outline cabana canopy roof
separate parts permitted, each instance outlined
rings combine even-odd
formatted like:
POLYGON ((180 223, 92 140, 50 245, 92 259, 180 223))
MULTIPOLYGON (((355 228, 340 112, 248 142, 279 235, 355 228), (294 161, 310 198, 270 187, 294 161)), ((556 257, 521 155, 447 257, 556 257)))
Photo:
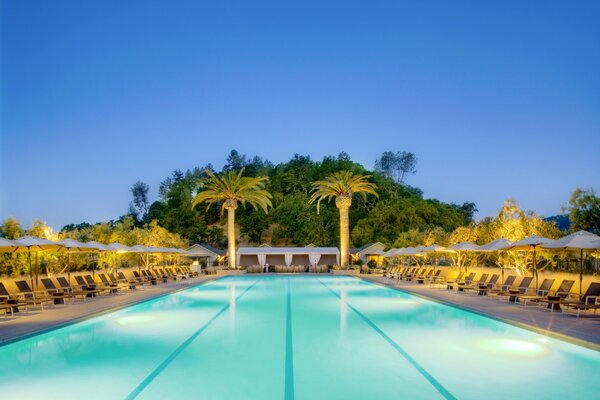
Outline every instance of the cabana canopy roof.
POLYGON ((237 252, 237 260, 239 265, 240 258, 244 255, 256 255, 261 265, 268 255, 284 255, 288 261, 295 255, 307 255, 311 261, 311 264, 317 262, 319 257, 325 255, 333 255, 336 257, 336 261, 339 262, 340 253, 338 248, 334 247, 240 247, 237 252))

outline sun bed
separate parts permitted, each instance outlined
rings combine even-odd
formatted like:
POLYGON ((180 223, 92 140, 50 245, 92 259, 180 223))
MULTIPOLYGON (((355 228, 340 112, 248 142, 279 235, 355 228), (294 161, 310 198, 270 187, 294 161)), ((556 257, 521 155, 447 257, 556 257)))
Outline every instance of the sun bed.
POLYGON ((103 292, 112 293, 112 288, 108 287, 107 286, 103 284, 101 285, 95 281, 95 279, 90 275, 88 274, 83 277, 85 281, 89 288, 95 289, 101 291, 99 292, 103 292))
POLYGON ((440 278, 441 270, 439 269, 434 273, 436 274, 430 274, 426 277, 417 281, 418 283, 423 284, 426 282, 430 283, 434 282, 440 278))
POLYGON ((594 317, 596 314, 596 310, 600 308, 600 282, 592 282, 584 294, 579 301, 563 300, 546 300, 549 304, 567 307, 577 310, 577 317, 579 318, 581 311, 592 310, 594 311, 594 317))
POLYGON ((509 275, 505 280, 503 284, 498 288, 493 287, 489 288, 480 288, 480 292, 483 292, 482 295, 491 295, 489 294, 497 295, 501 295, 508 292, 508 290, 513 286, 515 279, 516 281, 516 276, 514 275, 509 275))
MULTIPOLYGON (((20 300, 11 296, 2 282, 0 282, 0 305, 12 308, 10 311, 11 315, 19 311, 18 307, 21 306, 27 307, 27 303, 20 300)), ((4 310, 5 314, 6 317, 6 310, 4 310)))
POLYGON ((452 280, 446 280, 445 285, 446 283, 446 289, 449 290, 453 290, 456 283, 461 281, 461 280, 465 273, 461 272, 457 275, 457 277, 452 280))
POLYGON ((65 304, 65 298, 70 298, 71 296, 66 292, 56 287, 50 278, 42 278, 41 281, 45 289, 49 296, 51 296, 54 300, 54 304, 65 304))
POLYGON ((123 286, 117 283, 114 283, 109 280, 104 273, 101 273, 97 275, 101 281, 102 286, 104 289, 108 289, 110 294, 115 294, 121 289, 123 289, 123 286))
MULTIPOLYGON (((473 281, 476 275, 476 273, 472 272, 474 273, 471 273, 462 281, 457 280, 456 282, 457 292, 462 292, 464 287, 472 284, 473 281)), ((450 290, 454 289, 452 287, 450 290)))
MULTIPOLYGON (((499 278, 499 274, 493 274, 489 280, 490 281, 485 280, 474 285, 470 285, 469 287, 465 287, 465 293, 472 291, 480 295, 485 295, 485 290, 489 289, 494 288, 499 278)), ((485 274, 488 275, 490 274, 485 274)))
POLYGON ((81 296, 84 300, 89 297, 93 297, 100 291, 93 289, 86 289, 88 290, 80 289, 74 289, 68 282, 66 278, 62 277, 58 277, 57 280, 62 290, 63 290, 75 297, 81 296))
POLYGON ((461 292, 466 293, 470 290, 474 290, 479 288, 479 286, 484 284, 487 280, 489 275, 488 273, 483 273, 477 281, 471 282, 470 284, 466 284, 462 285, 459 282, 458 291, 463 291, 461 292))
POLYGON ((426 274, 422 274, 418 276, 417 276, 416 280, 418 284, 424 284, 425 280, 431 277, 433 273, 433 269, 429 269, 426 274))
POLYGON ((26 281, 22 280, 23 281, 15 281, 16 286, 19 291, 18 295, 21 296, 22 301, 26 302, 29 305, 35 306, 39 305, 43 311, 44 304, 55 301, 54 299, 44 294, 44 291, 34 291, 31 289, 26 281))
POLYGON ((555 279, 545 278, 539 288, 537 289, 533 295, 525 294, 520 294, 516 296, 519 302, 524 306, 526 306, 528 302, 537 302, 541 299, 547 298, 546 297, 554 283, 555 279))
POLYGON ((526 293, 530 286, 533 280, 533 277, 523 277, 516 289, 511 288, 504 292, 498 294, 498 296, 507 297, 509 302, 519 302, 518 296, 522 294, 526 294, 526 293))

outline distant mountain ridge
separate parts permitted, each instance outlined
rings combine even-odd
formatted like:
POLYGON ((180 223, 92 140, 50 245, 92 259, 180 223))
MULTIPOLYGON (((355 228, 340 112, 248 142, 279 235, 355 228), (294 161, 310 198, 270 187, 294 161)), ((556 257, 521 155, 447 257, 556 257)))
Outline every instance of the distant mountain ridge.
POLYGON ((557 215, 544 218, 544 221, 553 222, 555 223, 558 228, 562 231, 570 231, 570 223, 569 216, 565 214, 563 215, 557 215))

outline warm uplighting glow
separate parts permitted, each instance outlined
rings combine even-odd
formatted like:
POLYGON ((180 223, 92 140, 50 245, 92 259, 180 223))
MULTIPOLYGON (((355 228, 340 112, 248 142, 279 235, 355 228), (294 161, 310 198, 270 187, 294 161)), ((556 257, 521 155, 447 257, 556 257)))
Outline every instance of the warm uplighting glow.
POLYGON ((129 316, 126 316, 120 317, 115 320, 115 322, 122 326, 136 325, 141 324, 149 323, 155 319, 155 317, 150 315, 133 315, 129 316))
POLYGON ((533 358, 546 356, 551 350, 546 346, 544 341, 539 339, 535 341, 511 338, 491 337, 493 338, 486 338, 479 341, 479 347, 488 352, 500 356, 523 358, 533 358))

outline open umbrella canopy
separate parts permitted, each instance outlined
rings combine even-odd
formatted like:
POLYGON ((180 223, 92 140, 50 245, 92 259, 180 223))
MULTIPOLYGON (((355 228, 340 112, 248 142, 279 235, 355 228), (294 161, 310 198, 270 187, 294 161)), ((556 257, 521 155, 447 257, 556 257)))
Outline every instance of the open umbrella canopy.
POLYGON ((87 244, 92 246, 96 248, 97 250, 102 251, 113 251, 111 248, 104 244, 100 243, 96 241, 89 241, 91 242, 86 242, 87 244))
POLYGON ((110 249, 110 251, 121 253, 130 252, 131 250, 131 248, 127 246, 117 242, 113 242, 106 246, 110 249))
POLYGON ((146 253, 150 252, 150 249, 148 247, 141 245, 135 245, 130 248, 132 252, 139 253, 146 253))
POLYGON ((506 250, 523 251, 533 251, 533 261, 532 261, 534 272, 536 287, 536 292, 539 287, 538 284, 538 271, 536 257, 536 249, 541 246, 552 242, 554 240, 540 236, 534 235, 525 238, 519 241, 512 243, 506 250))
POLYGON ((500 238, 481 246, 480 247, 479 251, 486 252, 491 252, 505 250, 509 248, 513 243, 507 239, 505 238, 500 238))
POLYGON ((89 252, 98 251, 97 247, 87 242, 80 242, 73 239, 63 239, 57 243, 64 247, 67 251, 74 252, 89 252))
POLYGON ((579 293, 581 299, 583 276, 584 250, 591 249, 595 249, 600 247, 596 245, 600 243, 600 237, 592 233, 581 230, 557 240, 545 244, 540 247, 547 249, 561 249, 580 250, 579 293))
POLYGON ((465 241, 466 242, 461 242, 449 247, 448 249, 450 250, 457 251, 479 251, 481 247, 471 242, 465 241))
POLYGON ((536 247, 551 243, 554 240, 540 236, 534 235, 525 238, 519 241, 512 243, 506 250, 517 250, 515 251, 523 250, 527 251, 531 250, 536 247))
POLYGON ((35 251, 58 250, 64 247, 57 242, 54 242, 46 239, 28 236, 24 236, 13 241, 12 242, 20 247, 24 247, 31 251, 35 251))
POLYGON ((594 234, 583 230, 578 231, 562 238, 542 245, 541 248, 552 249, 592 249, 596 248, 594 242, 600 241, 600 236, 594 234))
POLYGON ((453 250, 450 250, 445 247, 442 246, 437 244, 431 244, 433 245, 422 247, 422 251, 426 253, 438 253, 449 252, 453 252, 453 250))
POLYGON ((0 238, 0 252, 11 253, 15 252, 19 250, 19 245, 16 244, 12 241, 4 238, 0 238))

